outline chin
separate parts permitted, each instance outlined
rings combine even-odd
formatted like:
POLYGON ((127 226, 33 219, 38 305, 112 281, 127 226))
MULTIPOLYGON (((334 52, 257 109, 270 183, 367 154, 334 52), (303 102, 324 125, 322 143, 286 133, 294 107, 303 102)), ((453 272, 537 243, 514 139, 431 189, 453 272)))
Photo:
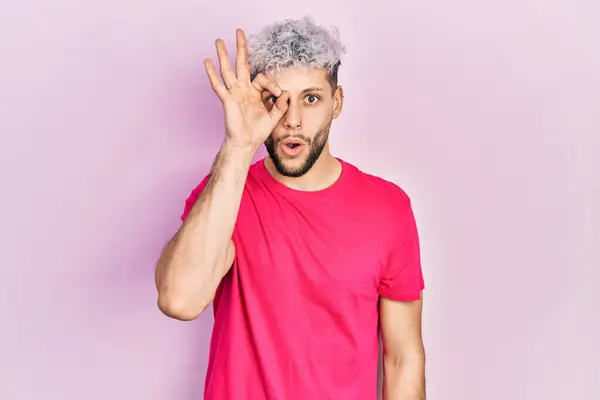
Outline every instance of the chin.
POLYGON ((291 159, 277 157, 272 159, 273 163, 277 171, 282 175, 288 177, 300 177, 304 175, 308 171, 306 167, 307 163, 306 161, 306 157, 291 159))
POLYGON ((280 160, 274 163, 279 173, 285 176, 292 177, 297 177, 302 175, 307 171, 304 171, 305 161, 303 160, 280 160))
POLYGON ((319 158, 326 144, 326 135, 322 139, 312 143, 307 140, 301 147, 294 150, 284 149, 284 144, 280 143, 275 144, 272 140, 265 143, 267 151, 278 173, 287 177, 300 177, 306 174, 314 165, 319 158))

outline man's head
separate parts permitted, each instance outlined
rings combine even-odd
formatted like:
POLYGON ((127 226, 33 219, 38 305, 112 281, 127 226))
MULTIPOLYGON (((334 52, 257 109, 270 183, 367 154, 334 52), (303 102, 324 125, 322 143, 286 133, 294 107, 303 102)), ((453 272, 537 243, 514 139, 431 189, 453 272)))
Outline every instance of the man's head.
MULTIPOLYGON (((289 20, 269 26, 248 38, 249 61, 252 80, 258 73, 264 73, 276 81, 280 87, 290 95, 289 105, 286 113, 265 142, 265 146, 278 172, 285 176, 298 177, 309 171, 327 146, 329 131, 332 122, 341 112, 343 100, 342 88, 338 84, 338 70, 341 64, 340 58, 345 51, 337 30, 329 30, 315 24, 311 18, 306 17, 299 20, 289 20)), ((272 107, 275 99, 265 92, 263 99, 267 108, 272 107)))

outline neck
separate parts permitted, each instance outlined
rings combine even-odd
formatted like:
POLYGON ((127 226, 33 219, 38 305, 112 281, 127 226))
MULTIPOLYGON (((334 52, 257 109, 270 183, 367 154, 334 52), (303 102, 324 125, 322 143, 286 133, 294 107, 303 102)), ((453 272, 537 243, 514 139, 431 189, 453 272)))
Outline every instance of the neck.
POLYGON ((337 181, 341 174, 342 168, 340 161, 331 154, 327 145, 318 159, 310 170, 304 175, 300 177, 288 177, 281 174, 276 170, 272 160, 268 155, 265 159, 265 166, 272 177, 281 183, 292 189, 304 191, 315 191, 322 190, 332 185, 337 181))

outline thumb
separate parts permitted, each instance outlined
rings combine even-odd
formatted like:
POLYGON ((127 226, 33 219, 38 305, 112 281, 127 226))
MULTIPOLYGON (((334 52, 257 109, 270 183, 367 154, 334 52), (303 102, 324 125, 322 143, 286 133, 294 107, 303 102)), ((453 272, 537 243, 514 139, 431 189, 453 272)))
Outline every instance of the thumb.
POLYGON ((274 105, 271 109, 269 113, 271 117, 275 123, 279 122, 279 121, 287 111, 290 97, 289 92, 283 91, 281 95, 277 99, 274 105))

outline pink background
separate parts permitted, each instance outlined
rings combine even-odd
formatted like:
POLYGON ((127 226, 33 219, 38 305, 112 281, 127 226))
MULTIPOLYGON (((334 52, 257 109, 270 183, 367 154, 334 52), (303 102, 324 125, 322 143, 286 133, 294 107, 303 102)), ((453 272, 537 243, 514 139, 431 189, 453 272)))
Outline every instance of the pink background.
POLYGON ((213 39, 222 35, 232 46, 236 26, 251 31, 267 22, 312 13, 321 23, 338 23, 349 49, 340 78, 346 90, 345 112, 332 129, 332 147, 337 155, 372 173, 397 181, 413 198, 422 236, 424 269, 427 283, 424 331, 428 355, 428 398, 435 400, 594 400, 600 391, 600 283, 600 187, 598 151, 600 143, 600 6, 596 0, 530 0, 397 2, 307 0, 294 2, 223 0, 217 3, 186 0, 21 1, 4 5, 0 14, 0 161, 2 269, 0 279, 2 326, 0 332, 0 398, 52 400, 193 400, 201 397, 212 318, 210 311, 192 323, 180 323, 162 316, 156 308, 152 268, 164 242, 177 229, 185 197, 206 173, 222 137, 221 106, 209 89, 201 61, 206 55, 214 58, 213 39))

